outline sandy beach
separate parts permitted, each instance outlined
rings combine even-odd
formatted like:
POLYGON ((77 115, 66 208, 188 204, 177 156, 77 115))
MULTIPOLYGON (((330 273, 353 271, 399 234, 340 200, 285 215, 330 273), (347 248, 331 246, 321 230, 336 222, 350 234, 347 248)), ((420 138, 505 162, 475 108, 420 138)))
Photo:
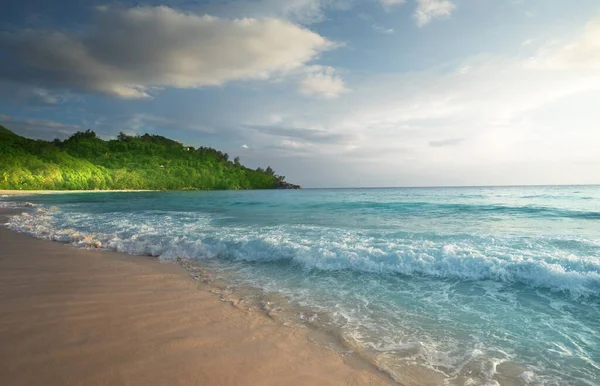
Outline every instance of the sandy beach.
MULTIPOLYGON (((179 265, 160 263, 153 259, 103 251, 76 249, 66 245, 37 239, 8 230, 0 225, 0 361, 0 385, 310 385, 380 385, 392 383, 388 377, 368 364, 357 361, 348 362, 338 354, 310 342, 306 329, 295 329, 279 325, 260 312, 246 312, 220 300, 213 294, 197 288, 198 284, 179 265)), ((0 208, 0 224, 4 223, 11 210, 0 208)))

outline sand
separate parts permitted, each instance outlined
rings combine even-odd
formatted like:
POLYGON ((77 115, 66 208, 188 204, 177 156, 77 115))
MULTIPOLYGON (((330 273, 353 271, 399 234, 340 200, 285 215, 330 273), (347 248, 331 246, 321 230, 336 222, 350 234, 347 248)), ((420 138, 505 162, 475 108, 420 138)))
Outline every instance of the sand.
MULTIPOLYGON (((326 385, 376 385, 391 384, 390 378, 365 363, 346 363, 341 355, 310 342, 307 330, 290 328, 278 324, 260 312, 247 312, 221 301, 210 292, 198 288, 198 284, 177 264, 157 263, 154 259, 96 250, 84 250, 15 233, 0 225, 0 385, 326 385)), ((4 223, 10 210, 0 208, 0 224, 4 223)))

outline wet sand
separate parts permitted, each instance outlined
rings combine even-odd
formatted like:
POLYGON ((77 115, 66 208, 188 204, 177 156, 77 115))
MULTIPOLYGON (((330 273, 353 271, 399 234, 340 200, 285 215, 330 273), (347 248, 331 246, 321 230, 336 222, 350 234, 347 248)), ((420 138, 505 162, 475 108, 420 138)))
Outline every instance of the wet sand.
MULTIPOLYGON (((260 312, 247 312, 220 300, 213 294, 197 288, 198 284, 179 265, 160 263, 153 259, 103 251, 78 249, 62 244, 37 239, 11 231, 0 225, 0 385, 327 385, 383 385, 392 383, 389 377, 366 363, 347 363, 342 356, 310 342, 307 330, 290 328, 278 324, 260 312)), ((4 223, 11 210, 0 208, 0 224, 4 223)))

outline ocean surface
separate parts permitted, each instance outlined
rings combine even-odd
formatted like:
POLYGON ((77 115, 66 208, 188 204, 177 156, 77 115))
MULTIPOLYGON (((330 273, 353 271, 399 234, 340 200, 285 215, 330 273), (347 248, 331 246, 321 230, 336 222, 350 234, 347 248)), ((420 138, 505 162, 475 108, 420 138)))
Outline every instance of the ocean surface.
POLYGON ((438 383, 468 385, 523 384, 534 385, 600 385, 600 187, 593 186, 540 187, 339 189, 309 189, 298 191, 224 191, 69 194, 0 198, 0 206, 21 206, 27 201, 36 205, 24 214, 11 218, 8 228, 81 247, 103 248, 132 254, 155 256, 164 261, 184 259, 207 269, 221 282, 257 301, 261 308, 289 325, 305 325, 334 336, 344 350, 358 353, 400 381, 407 375, 431 374, 438 383))

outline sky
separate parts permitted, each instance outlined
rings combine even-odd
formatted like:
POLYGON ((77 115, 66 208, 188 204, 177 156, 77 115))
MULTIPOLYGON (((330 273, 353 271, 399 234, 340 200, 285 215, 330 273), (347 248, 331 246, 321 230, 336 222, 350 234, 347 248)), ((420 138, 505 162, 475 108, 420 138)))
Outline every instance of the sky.
POLYGON ((0 14, 0 124, 26 137, 47 139, 66 138, 75 131, 93 129, 101 138, 112 138, 119 134, 159 134, 193 146, 211 146, 237 157, 250 168, 271 166, 289 181, 308 187, 333 187, 600 184, 600 0, 231 0, 223 1, 163 0, 106 2, 98 0, 21 0, 3 4, 0 14))

